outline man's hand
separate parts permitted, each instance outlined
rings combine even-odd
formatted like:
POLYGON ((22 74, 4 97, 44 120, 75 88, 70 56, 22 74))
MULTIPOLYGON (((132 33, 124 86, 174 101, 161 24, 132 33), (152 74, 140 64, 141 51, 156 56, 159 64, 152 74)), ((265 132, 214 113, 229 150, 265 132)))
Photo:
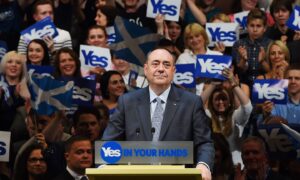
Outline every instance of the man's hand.
POLYGON ((196 167, 197 170, 198 168, 201 172, 201 175, 203 180, 211 180, 212 179, 210 170, 203 164, 198 164, 196 167))
POLYGON ((262 111, 264 118, 268 117, 270 115, 274 105, 274 103, 270 101, 265 101, 262 105, 262 111))
POLYGON ((234 180, 245 180, 246 178, 246 169, 241 170, 243 169, 241 169, 241 164, 239 163, 235 168, 235 173, 234 180))

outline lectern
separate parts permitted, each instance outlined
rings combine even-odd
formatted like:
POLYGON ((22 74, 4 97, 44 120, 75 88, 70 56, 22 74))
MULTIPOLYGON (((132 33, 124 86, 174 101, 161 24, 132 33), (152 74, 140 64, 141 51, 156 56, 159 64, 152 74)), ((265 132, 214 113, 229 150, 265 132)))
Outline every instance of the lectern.
POLYGON ((90 180, 101 180, 105 179, 110 180, 184 180, 201 180, 201 174, 200 170, 192 168, 185 168, 184 164, 193 164, 193 142, 189 141, 130 141, 95 141, 95 164, 111 164, 109 165, 103 165, 98 168, 90 168, 86 169, 86 173, 89 177, 90 180), (170 164, 178 164, 176 165, 168 165, 170 164))
POLYGON ((170 180, 201 180, 201 174, 199 169, 191 168, 186 168, 182 165, 177 166, 169 165, 107 165, 100 168, 90 168, 86 169, 86 173, 90 180, 101 180, 105 179, 114 180, 170 180))

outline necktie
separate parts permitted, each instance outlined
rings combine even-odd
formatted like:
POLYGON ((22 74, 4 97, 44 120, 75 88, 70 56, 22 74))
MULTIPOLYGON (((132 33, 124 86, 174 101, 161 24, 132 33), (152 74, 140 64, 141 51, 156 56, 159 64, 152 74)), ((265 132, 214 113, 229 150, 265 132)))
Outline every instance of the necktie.
POLYGON ((163 108, 162 103, 165 103, 158 97, 154 100, 156 100, 156 108, 155 108, 151 122, 152 123, 152 127, 156 129, 155 130, 154 132, 152 141, 158 141, 160 133, 162 121, 163 121, 163 112, 164 112, 163 108))
POLYGON ((83 176, 79 179, 82 180, 87 180, 89 179, 85 176, 83 176))

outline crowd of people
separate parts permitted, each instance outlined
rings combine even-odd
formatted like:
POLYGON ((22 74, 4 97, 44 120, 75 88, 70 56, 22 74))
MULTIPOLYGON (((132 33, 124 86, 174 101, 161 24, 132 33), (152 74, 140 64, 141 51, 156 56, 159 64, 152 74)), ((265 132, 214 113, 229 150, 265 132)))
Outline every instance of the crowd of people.
POLYGON ((222 9, 222 2, 215 0, 181 0, 179 21, 168 21, 160 14, 155 18, 146 17, 147 0, 1 0, 0 5, 0 117, 0 131, 11 131, 9 162, 0 162, 0 180, 11 179, 15 180, 66 179, 84 180, 88 178, 85 172, 86 168, 94 167, 94 141, 101 140, 193 141, 195 149, 195 167, 201 171, 203 179, 225 180, 230 179, 242 180, 247 179, 297 179, 300 174, 300 162, 294 158, 286 160, 270 158, 267 144, 259 134, 258 130, 260 126, 283 123, 292 127, 300 124, 300 32, 289 28, 287 22, 295 6, 300 4, 294 0, 239 0, 231 1, 232 7, 226 11, 222 9), (56 111, 47 115, 37 113, 32 104, 29 79, 32 74, 28 73, 29 66, 51 66, 53 79, 60 81, 71 81, 77 78, 81 79, 94 74, 96 87, 92 106, 78 106, 70 107, 70 111, 56 111), (121 17, 141 27, 148 28, 153 33, 159 34, 161 38, 156 47, 147 51, 144 67, 140 67, 118 54, 109 46, 115 42, 110 36, 111 28, 119 25, 115 23, 115 17, 121 17), (196 88, 185 88, 173 82, 177 64, 197 64, 197 55, 226 55, 232 57, 232 66, 222 69, 223 81, 206 78, 195 78, 196 88), (248 10, 246 29, 240 31, 239 39, 230 48, 218 41, 213 47, 209 47, 210 40, 205 29, 206 23, 229 23, 234 21, 234 14, 248 10), (253 103, 251 94, 253 85, 255 79, 288 79, 288 99, 286 104, 275 104, 271 100, 260 104, 253 103), (79 55, 80 44, 110 49, 112 64, 111 71, 100 67, 90 68, 87 72, 82 70, 79 55), (49 16, 57 28, 58 33, 56 37, 45 36, 40 39, 33 39, 29 42, 19 33, 24 29, 49 16), (132 72, 136 72, 136 78, 131 78, 132 72), (135 136, 138 128, 140 136, 135 136), (155 128, 154 133, 149 130, 155 128))

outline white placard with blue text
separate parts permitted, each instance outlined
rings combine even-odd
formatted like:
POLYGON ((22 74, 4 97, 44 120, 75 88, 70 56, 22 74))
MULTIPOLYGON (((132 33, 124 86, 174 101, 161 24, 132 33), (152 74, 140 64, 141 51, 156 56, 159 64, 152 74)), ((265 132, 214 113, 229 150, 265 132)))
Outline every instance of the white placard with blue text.
POLYGON ((234 16, 234 22, 237 23, 238 23, 242 30, 242 32, 245 32, 246 31, 247 23, 247 17, 250 11, 241 11, 243 12, 235 13, 234 16))
POLYGON ((289 18, 286 23, 287 26, 291 29, 299 31, 300 29, 300 6, 295 6, 295 7, 289 18))
POLYGON ((276 104, 285 104, 287 103, 288 95, 288 80, 286 79, 281 80, 273 79, 256 79, 254 82, 252 90, 252 102, 255 103, 262 103, 268 100, 273 102, 276 104))
POLYGON ((239 24, 237 23, 207 23, 206 26, 206 31, 209 37, 210 41, 210 42, 209 46, 212 47, 218 42, 222 42, 227 47, 232 47, 235 42, 235 41, 239 40, 239 24))
POLYGON ((80 45, 80 57, 81 65, 82 69, 89 70, 90 68, 97 67, 101 67, 105 69, 106 70, 111 70, 112 68, 112 64, 110 51, 108 48, 104 48, 93 46, 84 45, 80 45))
POLYGON ((176 65, 176 72, 174 76, 174 83, 182 86, 188 88, 195 88, 196 84, 195 83, 194 72, 195 74, 195 65, 193 64, 180 64, 176 65))
POLYGON ((27 43, 34 39, 43 39, 43 37, 48 36, 55 38, 57 35, 58 37, 58 32, 55 26, 50 17, 47 17, 45 18, 22 31, 21 34, 22 37, 25 41, 27 43))
POLYGON ((147 11, 146 17, 155 18, 158 14, 162 14, 165 15, 165 20, 176 21, 178 21, 180 12, 181 0, 175 0, 177 1, 171 0, 148 0, 147 11))
POLYGON ((0 131, 0 162, 8 162, 9 160, 10 144, 11 136, 11 132, 7 131, 0 131))
POLYGON ((218 79, 225 80, 225 78, 222 74, 222 70, 226 67, 228 68, 231 66, 232 62, 232 58, 231 56, 219 55, 197 55, 197 56, 196 68, 195 77, 202 77, 218 79))

